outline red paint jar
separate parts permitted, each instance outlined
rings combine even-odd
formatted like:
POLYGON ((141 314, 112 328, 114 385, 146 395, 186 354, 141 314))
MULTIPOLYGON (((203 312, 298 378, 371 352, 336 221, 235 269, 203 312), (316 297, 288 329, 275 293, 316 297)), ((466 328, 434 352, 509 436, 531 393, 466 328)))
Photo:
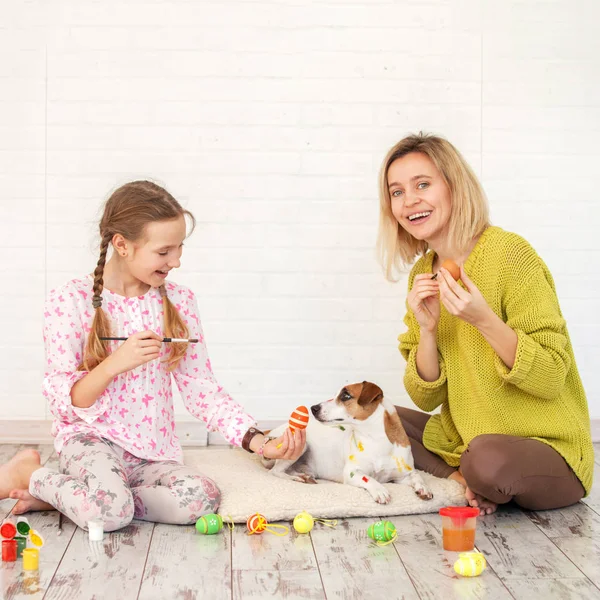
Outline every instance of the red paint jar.
POLYGON ((16 561, 17 557, 18 544, 16 540, 2 540, 2 560, 5 562, 12 562, 16 561))

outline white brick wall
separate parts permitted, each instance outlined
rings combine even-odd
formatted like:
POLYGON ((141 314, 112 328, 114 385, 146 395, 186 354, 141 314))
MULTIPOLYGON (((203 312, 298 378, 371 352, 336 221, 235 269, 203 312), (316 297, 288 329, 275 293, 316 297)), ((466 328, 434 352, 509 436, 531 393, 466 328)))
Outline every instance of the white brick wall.
POLYGON ((91 270, 96 261, 95 220, 100 202, 111 188, 132 178, 149 177, 165 184, 199 219, 199 228, 186 245, 183 266, 176 279, 198 291, 212 362, 222 383, 260 419, 284 418, 294 406, 328 397, 345 381, 375 379, 396 402, 410 405, 402 386, 403 363, 395 345, 404 310, 406 281, 387 285, 373 257, 377 222, 376 173, 386 149, 408 131, 428 130, 448 136, 464 153, 483 180, 497 224, 525 235, 544 256, 555 276, 593 416, 600 419, 600 384, 595 376, 600 356, 600 245, 597 234, 600 213, 594 181, 600 156, 596 137, 600 131, 600 40, 594 28, 600 17, 600 5, 594 0, 464 0, 392 1, 312 0, 232 1, 30 0, 4 7, 0 27, 0 239, 3 292, 0 298, 0 419, 42 419, 48 417, 40 391, 43 363, 41 332, 43 298, 54 285, 91 270))

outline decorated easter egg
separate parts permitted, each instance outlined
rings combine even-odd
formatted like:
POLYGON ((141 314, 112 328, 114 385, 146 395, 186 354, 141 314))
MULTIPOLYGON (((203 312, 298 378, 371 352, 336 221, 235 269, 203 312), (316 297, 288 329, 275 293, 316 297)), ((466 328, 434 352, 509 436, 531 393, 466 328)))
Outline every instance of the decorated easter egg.
POLYGON ((267 521, 265 517, 259 513, 255 513, 247 519, 247 527, 249 532, 255 534, 260 534, 264 532, 267 526, 267 521))
POLYGON ((195 526, 197 531, 202 534, 212 535, 220 532, 223 527, 223 521, 221 516, 217 514, 209 514, 203 516, 198 519, 195 526))
POLYGON ((460 279, 460 268, 453 260, 447 259, 442 262, 441 267, 446 269, 451 275, 456 282, 460 279))
POLYGON ((309 412, 306 406, 298 406, 292 413, 289 420, 289 426, 291 430, 297 429, 299 430, 304 429, 307 427, 309 419, 309 412))
POLYGON ((485 569, 487 565, 486 560, 483 554, 478 552, 466 552, 460 554, 458 559, 454 564, 454 569, 457 574, 468 577, 472 577, 480 575, 485 569))
POLYGON ((397 536, 396 529, 393 523, 389 521, 378 521, 368 527, 367 531, 368 537, 377 542, 389 542, 397 536))
POLYGON ((314 520, 312 516, 307 512, 303 511, 297 515, 294 519, 293 524, 294 529, 299 533, 303 534, 307 533, 311 531, 314 525, 314 520))

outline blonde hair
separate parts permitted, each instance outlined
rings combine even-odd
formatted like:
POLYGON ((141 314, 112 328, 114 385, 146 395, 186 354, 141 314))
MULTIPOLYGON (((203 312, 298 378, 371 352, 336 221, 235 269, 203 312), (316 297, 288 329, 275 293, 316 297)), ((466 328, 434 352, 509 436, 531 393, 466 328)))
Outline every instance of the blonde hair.
MULTIPOLYGON (((195 219, 191 212, 185 209, 163 188, 149 181, 135 181, 126 184, 117 189, 106 202, 99 225, 100 239, 100 255, 94 274, 92 303, 94 310, 94 317, 84 354, 79 370, 90 371, 109 356, 108 342, 99 338, 111 336, 109 319, 102 307, 103 275, 108 249, 114 235, 120 234, 125 238, 132 241, 140 240, 143 236, 145 226, 152 222, 176 219, 181 216, 188 216, 191 222, 191 233, 195 226, 195 219)), ((168 298, 164 283, 159 289, 163 302, 164 324, 164 333, 166 337, 185 338, 189 337, 189 332, 178 311, 168 298)), ((173 370, 184 355, 188 345, 180 343, 169 344, 167 363, 169 370, 173 370)))
POLYGON ((438 170, 449 189, 451 200, 451 211, 448 236, 452 246, 459 252, 465 250, 472 239, 478 235, 490 224, 488 205, 483 189, 475 174, 458 150, 444 138, 421 132, 406 137, 392 147, 384 159, 379 175, 380 218, 377 245, 377 254, 387 279, 394 282, 394 274, 411 264, 417 256, 425 254, 429 248, 425 240, 418 240, 401 227, 391 211, 391 200, 387 180, 389 168, 394 161, 411 153, 422 153, 429 157, 438 170))

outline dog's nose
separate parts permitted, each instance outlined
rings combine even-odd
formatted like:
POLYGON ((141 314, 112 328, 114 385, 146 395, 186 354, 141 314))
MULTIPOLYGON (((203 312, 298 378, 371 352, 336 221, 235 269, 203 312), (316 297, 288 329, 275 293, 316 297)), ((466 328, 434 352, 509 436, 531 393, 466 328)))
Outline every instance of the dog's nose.
POLYGON ((320 405, 318 404, 316 405, 311 406, 311 411, 314 416, 317 417, 320 410, 320 405))

